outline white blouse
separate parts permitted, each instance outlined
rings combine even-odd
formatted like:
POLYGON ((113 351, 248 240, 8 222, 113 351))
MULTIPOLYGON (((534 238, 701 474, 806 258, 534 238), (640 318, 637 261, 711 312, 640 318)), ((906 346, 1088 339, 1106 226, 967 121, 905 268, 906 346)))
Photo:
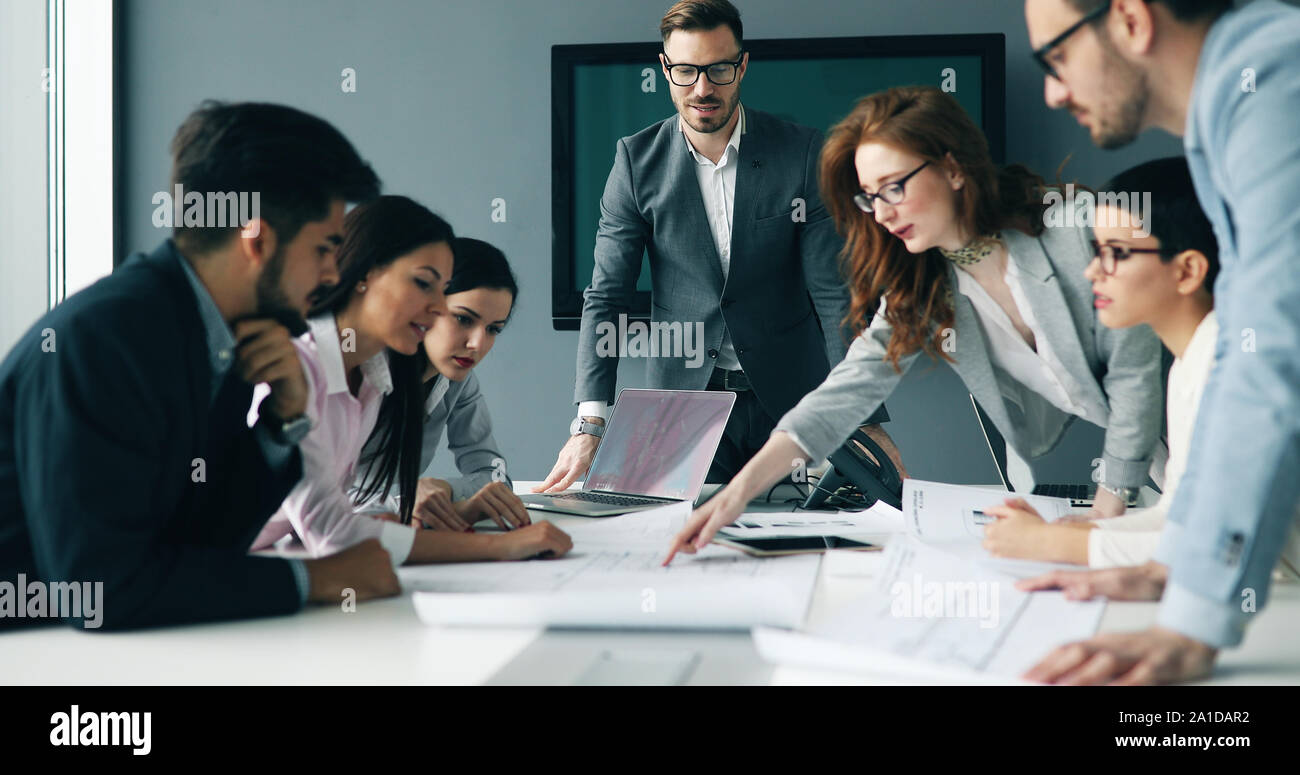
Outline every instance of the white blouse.
MULTIPOLYGON (((1089 531, 1088 566, 1095 568, 1130 566, 1146 563, 1154 556, 1166 518, 1187 463, 1193 431, 1203 391, 1215 363, 1215 343, 1219 330, 1213 309, 1197 327, 1182 356, 1175 360, 1169 372, 1166 407, 1169 453, 1163 492, 1157 503, 1148 508, 1134 509, 1119 517, 1095 520, 1095 529, 1089 531)), ((1295 578, 1300 567, 1300 533, 1297 529, 1300 512, 1298 507, 1286 545, 1277 567, 1284 576, 1295 578)))
POLYGON ((956 273, 958 290, 970 300, 987 336, 989 355, 992 362, 1017 381, 1062 411, 1081 418, 1102 428, 1107 427, 1108 408, 1082 397, 1088 395, 1054 352, 1024 293, 1014 258, 1009 255, 1004 279, 1022 319, 1033 335, 1036 349, 1029 347, 1004 310, 972 276, 959 267, 956 273))

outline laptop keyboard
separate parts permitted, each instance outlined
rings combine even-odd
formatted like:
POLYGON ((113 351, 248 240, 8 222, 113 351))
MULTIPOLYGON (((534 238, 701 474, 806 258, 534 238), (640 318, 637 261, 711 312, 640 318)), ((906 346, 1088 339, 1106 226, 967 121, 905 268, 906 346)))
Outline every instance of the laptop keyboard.
POLYGON ((1055 497, 1068 498, 1074 500, 1092 500, 1095 496, 1095 486, 1080 484, 1045 484, 1035 486, 1031 494, 1055 497))
POLYGON ((573 493, 569 493, 552 496, 553 501, 574 501, 594 503, 599 505, 620 506, 635 506, 651 504, 660 504, 669 502, 661 499, 619 495, 590 491, 580 491, 573 493))

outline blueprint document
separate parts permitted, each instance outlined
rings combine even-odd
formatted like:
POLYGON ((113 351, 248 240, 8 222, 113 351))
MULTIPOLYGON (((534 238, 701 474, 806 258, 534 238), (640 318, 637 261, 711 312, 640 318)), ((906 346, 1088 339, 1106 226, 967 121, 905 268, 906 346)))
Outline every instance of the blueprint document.
POLYGON ((690 514, 689 502, 566 527, 575 547, 561 559, 518 562, 469 563, 404 567, 398 570, 403 587, 415 590, 416 610, 427 624, 458 626, 555 626, 559 627, 745 629, 762 624, 797 628, 802 622, 816 582, 820 555, 759 559, 713 545, 694 555, 679 554, 668 568, 661 566, 671 539, 690 514))
MULTIPOLYGON (((804 632, 787 632, 766 628, 755 629, 755 646, 768 661, 923 680, 958 681, 1007 681, 1019 676, 1056 646, 1093 635, 1106 605, 1100 601, 1081 603, 1066 601, 1061 592, 1022 593, 1014 587, 1015 580, 1065 566, 991 557, 983 547, 984 526, 994 519, 984 509, 1002 503, 1008 494, 983 488, 906 479, 899 529, 878 558, 855 557, 874 579, 870 589, 823 620, 811 622, 804 632)), ((1070 511, 1069 500, 1028 495, 1025 499, 1050 523, 1070 511)))
POLYGON ((1069 499, 1043 496, 1021 495, 979 487, 906 479, 904 483, 902 511, 906 532, 921 541, 991 570, 1021 578, 1027 578, 1058 569, 1078 570, 1078 566, 1026 560, 993 557, 983 548, 984 526, 997 519, 985 512, 986 508, 1002 504, 1009 497, 1021 497, 1048 522, 1054 522, 1071 511, 1069 499))
POLYGON ((1104 602, 1068 603, 1059 592, 1026 594, 1014 588, 1015 577, 996 571, 908 535, 896 537, 884 550, 882 571, 869 591, 822 622, 814 623, 805 634, 756 630, 756 647, 771 661, 871 672, 875 668, 896 674, 923 673, 937 669, 946 677, 990 675, 1011 678, 1023 673, 1055 646, 1092 635, 1104 609, 1104 602))

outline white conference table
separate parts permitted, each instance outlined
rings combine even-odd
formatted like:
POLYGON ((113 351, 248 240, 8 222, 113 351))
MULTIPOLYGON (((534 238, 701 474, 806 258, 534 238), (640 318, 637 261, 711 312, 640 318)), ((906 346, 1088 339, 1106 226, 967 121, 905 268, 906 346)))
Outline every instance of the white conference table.
MULTIPOLYGON (((358 604, 351 614, 334 607, 313 607, 293 616, 127 632, 82 632, 60 625, 0 634, 0 685, 337 684, 571 684, 603 653, 625 654, 678 652, 696 659, 686 684, 868 684, 917 683, 917 679, 880 674, 834 672, 771 666, 760 659, 747 632, 653 632, 430 628, 418 621, 409 591, 398 597, 358 604)), ((1223 653, 1209 684, 1300 684, 1300 584, 1274 584, 1271 602, 1252 625, 1243 647, 1223 653)), ((809 614, 810 619, 827 615, 855 595, 869 578, 820 575, 809 614)), ((1136 630, 1153 623, 1157 603, 1108 603, 1101 625, 1101 631, 1136 630)), ((553 520, 558 526, 585 518, 557 516, 553 520)), ((772 508, 755 503, 754 511, 772 508)), ((521 492, 532 483, 518 482, 521 492)))

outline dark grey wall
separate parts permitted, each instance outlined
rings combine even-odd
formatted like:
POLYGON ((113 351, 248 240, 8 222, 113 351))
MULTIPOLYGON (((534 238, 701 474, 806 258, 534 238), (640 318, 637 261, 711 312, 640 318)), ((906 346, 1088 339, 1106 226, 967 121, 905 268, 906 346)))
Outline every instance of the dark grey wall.
MULTIPOLYGON (((279 101, 319 114, 338 125, 374 164, 389 192, 408 194, 446 215, 460 233, 495 242, 513 259, 523 290, 517 317, 479 373, 515 478, 541 478, 550 469, 571 418, 576 333, 554 332, 550 323, 550 128, 549 51, 551 44, 652 41, 669 0, 443 0, 268 2, 264 0, 122 0, 124 244, 130 249, 148 248, 165 236, 151 226, 152 194, 168 186, 167 142, 179 121, 202 98, 279 101), (357 69, 357 93, 342 93, 340 71, 347 66, 357 69), (507 223, 492 224, 490 202, 499 196, 507 201, 507 223)), ((1052 176, 1064 157, 1074 154, 1067 174, 1093 186, 1138 161, 1181 152, 1178 140, 1153 134, 1122 152, 1098 152, 1069 115, 1045 109, 1042 77, 1030 58, 1020 3, 1015 0, 738 0, 749 38, 1002 32, 1008 37, 1008 157, 1052 176)), ((906 378, 889 405, 896 421, 890 425, 913 475, 961 483, 997 480, 960 383, 947 367, 921 364, 906 378)), ((1042 476, 1087 481, 1089 461, 1100 452, 1100 431, 1080 423, 1038 470, 1042 476)), ((634 362, 623 363, 621 384, 639 385, 643 370, 634 362)), ((672 108, 665 92, 665 116, 672 108)))

